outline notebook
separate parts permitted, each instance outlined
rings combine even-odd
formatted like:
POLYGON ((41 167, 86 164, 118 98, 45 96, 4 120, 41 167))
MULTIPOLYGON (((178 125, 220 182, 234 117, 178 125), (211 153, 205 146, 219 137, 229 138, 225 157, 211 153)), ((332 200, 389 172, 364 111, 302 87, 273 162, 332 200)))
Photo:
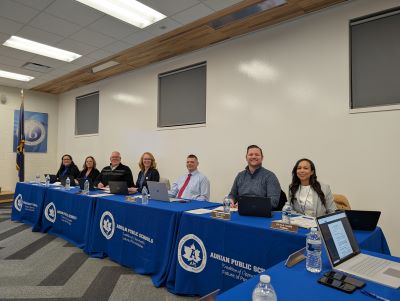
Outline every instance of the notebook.
POLYGON ((328 256, 333 269, 388 286, 394 288, 400 288, 400 263, 360 253, 359 245, 356 240, 345 212, 342 211, 323 216, 317 217, 317 221, 328 256))
POLYGON ((272 216, 271 211, 271 199, 268 197, 246 196, 242 196, 238 197, 238 211, 239 215, 251 216, 266 217, 270 217, 272 216))
POLYGON ((127 183, 124 181, 109 181, 108 183, 110 191, 111 194, 128 195, 128 190, 127 183))
POLYGON ((204 296, 197 300, 198 301, 215 301, 218 294, 220 290, 221 289, 218 289, 204 296))
POLYGON ((353 210, 347 210, 345 211, 350 223, 353 230, 358 230, 371 231, 375 230, 376 227, 380 217, 381 213, 380 211, 373 211, 353 210))
POLYGON ((148 186, 151 199, 156 200, 168 202, 177 202, 184 201, 183 199, 175 198, 170 198, 168 194, 168 190, 166 184, 164 183, 152 181, 147 181, 148 186))

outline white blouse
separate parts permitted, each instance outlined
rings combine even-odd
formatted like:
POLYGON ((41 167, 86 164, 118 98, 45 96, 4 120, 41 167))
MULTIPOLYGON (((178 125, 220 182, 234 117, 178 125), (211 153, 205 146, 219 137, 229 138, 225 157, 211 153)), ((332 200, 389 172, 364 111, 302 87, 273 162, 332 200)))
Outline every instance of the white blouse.
POLYGON ((312 189, 310 185, 306 186, 301 185, 296 193, 296 199, 297 199, 302 212, 301 213, 305 215, 311 216, 315 216, 313 200, 313 193, 312 189))

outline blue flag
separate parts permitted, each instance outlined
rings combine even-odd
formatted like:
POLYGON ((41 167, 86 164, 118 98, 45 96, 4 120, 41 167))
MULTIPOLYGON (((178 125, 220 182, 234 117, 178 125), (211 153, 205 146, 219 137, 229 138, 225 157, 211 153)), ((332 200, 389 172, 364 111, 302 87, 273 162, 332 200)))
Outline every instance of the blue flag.
POLYGON ((24 148, 25 142, 24 121, 24 100, 22 95, 22 100, 20 108, 19 124, 18 137, 18 143, 16 153, 16 169, 18 172, 19 181, 22 182, 24 181, 24 148))

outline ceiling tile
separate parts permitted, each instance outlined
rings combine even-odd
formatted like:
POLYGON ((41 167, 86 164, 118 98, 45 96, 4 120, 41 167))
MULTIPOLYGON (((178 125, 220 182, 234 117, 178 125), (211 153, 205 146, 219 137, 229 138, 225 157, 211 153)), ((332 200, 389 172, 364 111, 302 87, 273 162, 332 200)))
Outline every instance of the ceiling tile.
POLYGON ((125 38, 124 37, 124 42, 131 44, 132 46, 137 45, 146 41, 154 37, 155 37, 155 35, 143 30, 141 30, 125 38))
POLYGON ((1 17, 0 18, 0 32, 5 33, 10 35, 14 35, 19 30, 23 27, 23 24, 17 22, 1 17))
POLYGON ((25 26, 20 30, 18 31, 16 35, 21 37, 35 41, 41 43, 48 44, 46 45, 54 46, 63 39, 65 39, 63 37, 49 32, 40 30, 30 26, 25 26))
POLYGON ((99 49, 87 55, 87 57, 94 58, 92 59, 100 60, 112 55, 113 53, 107 51, 101 50, 103 49, 99 49))
POLYGON ((76 70, 80 68, 79 66, 71 64, 72 63, 67 63, 59 67, 59 68, 64 70, 67 71, 71 72, 76 70))
POLYGON ((0 62, 8 66, 16 67, 18 68, 22 66, 25 62, 26 61, 14 58, 8 57, 0 55, 0 62))
POLYGON ((78 32, 72 35, 71 36, 72 39, 82 42, 95 46, 99 47, 103 47, 116 41, 112 38, 104 35, 100 33, 95 32, 91 30, 85 29, 83 29, 78 32))
POLYGON ((66 62, 58 60, 42 56, 38 55, 35 55, 31 60, 32 62, 48 66, 54 68, 56 68, 64 64, 66 62))
POLYGON ((64 20, 45 13, 41 13, 40 15, 33 19, 29 24, 40 29, 60 35, 66 37, 78 31, 80 27, 77 25, 64 20))
POLYGON ((39 11, 26 6, 16 2, 9 0, 1 0, 0 3, 0 17, 5 17, 12 20, 23 23, 28 22, 39 13, 39 11))
POLYGON ((33 57, 36 55, 34 54, 19 50, 4 46, 0 46, 0 55, 2 55, 13 58, 21 60, 28 61, 33 57))
POLYGON ((200 3, 196 0, 167 0, 169 1, 161 0, 143 0, 141 2, 162 13, 167 16, 170 16, 200 3))
POLYGON ((86 26, 91 23, 103 16, 104 14, 94 9, 75 1, 57 0, 49 6, 46 10, 46 12, 75 24, 77 24, 82 26, 86 26))
POLYGON ((105 15, 93 23, 88 26, 88 29, 113 37, 117 39, 121 39, 139 30, 137 27, 133 26, 121 21, 117 20, 117 19, 107 15, 105 15))
POLYGON ((132 45, 123 42, 117 41, 103 48, 105 50, 113 53, 117 53, 127 49, 133 46, 130 46, 132 45))
POLYGON ((0 45, 2 45, 10 36, 10 35, 3 33, 0 32, 0 45))
MULTIPOLYGON (((21 88, 25 88, 24 84, 25 83, 20 81, 8 79, 0 77, 0 84, 5 86, 12 87, 21 88)), ((0 68, 1 70, 1 66, 0 68)))
POLYGON ((174 15, 171 18, 181 23, 182 24, 187 24, 199 19, 205 16, 212 14, 214 11, 208 7, 203 4, 199 4, 197 5, 192 7, 188 9, 174 15))
POLYGON ((40 73, 32 71, 25 69, 12 66, 9 66, 5 64, 0 64, 0 69, 3 70, 20 74, 27 75, 35 77, 42 75, 42 73, 40 73))
POLYGON ((91 64, 97 61, 96 59, 90 58, 86 56, 84 56, 70 63, 71 64, 79 67, 83 67, 91 64))
POLYGON ((145 30, 153 34, 154 35, 161 35, 179 27, 183 25, 171 19, 167 18, 164 19, 150 26, 146 27, 146 29, 145 30))
POLYGON ((13 0, 19 3, 39 10, 43 10, 45 8, 55 0, 13 0))
POLYGON ((202 2, 210 8, 216 11, 221 10, 228 7, 240 2, 242 2, 242 0, 201 0, 202 2))
POLYGON ((88 45, 84 43, 69 39, 66 39, 58 43, 56 47, 60 48, 77 53, 81 55, 84 55, 88 53, 92 52, 97 49, 97 47, 89 45, 88 45))

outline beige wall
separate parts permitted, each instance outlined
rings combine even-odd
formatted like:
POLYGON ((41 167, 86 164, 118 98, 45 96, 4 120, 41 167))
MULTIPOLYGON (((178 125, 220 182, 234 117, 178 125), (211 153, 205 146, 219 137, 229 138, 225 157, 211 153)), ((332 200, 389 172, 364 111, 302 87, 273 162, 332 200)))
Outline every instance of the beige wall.
MULTIPOLYGON (((57 96, 24 90, 25 100, 25 111, 41 112, 48 113, 48 149, 47 153, 25 153, 25 180, 34 180, 36 174, 40 174, 43 180, 45 172, 53 172, 56 168, 58 115, 58 101, 57 96)), ((13 137, 14 115, 14 110, 19 110, 21 102, 20 89, 0 86, 0 97, 3 96, 6 100, 6 104, 0 104, 0 185, 3 190, 13 191, 18 178, 16 170, 16 155, 13 151, 13 137)))
POLYGON ((121 151, 124 163, 130 165, 136 175, 138 171, 137 161, 144 150, 155 153, 161 175, 173 180, 185 171, 185 156, 189 153, 198 154, 200 161, 200 169, 210 178, 212 201, 220 201, 230 189, 234 177, 245 165, 244 159, 246 146, 253 143, 261 146, 265 151, 264 166, 276 173, 285 192, 290 182, 290 172, 296 160, 306 156, 315 162, 320 180, 331 185, 333 192, 346 194, 354 209, 373 209, 382 210, 381 223, 394 255, 400 255, 400 243, 398 237, 397 186, 400 179, 398 170, 400 165, 400 111, 394 111, 358 114, 349 114, 349 52, 348 23, 350 19, 399 5, 400 1, 359 0, 333 7, 321 12, 288 22, 206 49, 113 78, 61 95, 59 108, 58 157, 63 153, 71 153, 79 166, 86 155, 93 154, 101 166, 107 165, 110 152, 115 149, 121 151), (207 125, 202 127, 161 130, 157 129, 157 73, 207 60, 207 125), (76 138, 73 133, 74 105, 75 96, 100 90, 100 135, 76 138))

